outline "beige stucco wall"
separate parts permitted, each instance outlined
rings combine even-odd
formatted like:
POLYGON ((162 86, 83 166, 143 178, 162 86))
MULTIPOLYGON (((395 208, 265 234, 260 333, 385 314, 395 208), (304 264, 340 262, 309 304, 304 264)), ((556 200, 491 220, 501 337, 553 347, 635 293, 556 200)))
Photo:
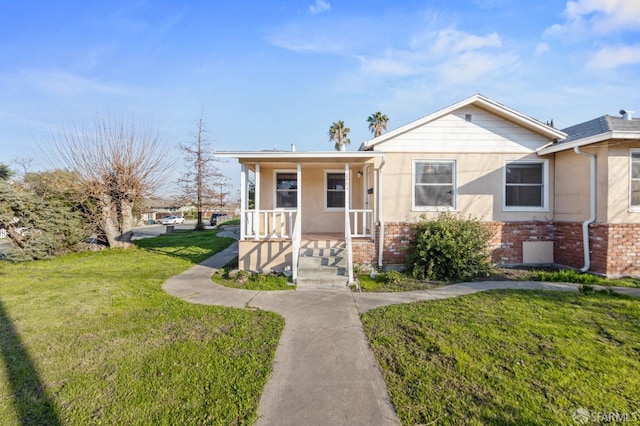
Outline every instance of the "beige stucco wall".
POLYGON ((466 217, 470 216, 485 221, 548 221, 552 219, 553 197, 553 158, 548 159, 548 208, 543 211, 507 211, 503 208, 504 180, 504 163, 519 160, 529 160, 538 161, 542 159, 536 154, 508 153, 410 153, 386 153, 386 164, 383 169, 383 216, 385 221, 400 222, 415 221, 422 215, 433 218, 439 212, 415 210, 412 207, 412 184, 413 162, 417 160, 452 160, 456 161, 457 195, 457 207, 454 211, 466 217))
POLYGON ((640 141, 633 143, 616 144, 615 141, 611 141, 606 160, 608 182, 606 182, 608 193, 606 221, 610 223, 640 223, 640 212, 630 211, 630 148, 640 148, 640 141))
POLYGON ((278 271, 283 271, 286 266, 292 267, 292 241, 274 240, 261 241, 249 240, 239 241, 239 269, 255 272, 278 271))
MULTIPOLYGON (((344 164, 319 163, 321 164, 302 164, 302 182, 297 185, 302 195, 302 233, 344 233, 344 209, 326 209, 326 173, 330 171, 339 172, 344 172, 344 164)), ((259 210, 270 210, 275 209, 275 180, 277 172, 296 172, 296 164, 282 164, 276 165, 262 164, 260 168, 260 201, 259 210)), ((350 166, 351 186, 351 209, 365 209, 365 176, 358 177, 357 172, 361 170, 364 174, 365 168, 363 164, 350 166)), ((369 170, 374 170, 372 165, 369 170)), ((372 204, 369 208, 373 208, 372 204)))
POLYGON ((585 221, 589 216, 589 196, 590 184, 589 177, 590 171, 589 158, 576 154, 572 150, 559 152, 550 156, 555 156, 555 179, 556 183, 555 198, 555 220, 560 221, 585 221))
MULTIPOLYGON (((596 154, 597 192, 596 200, 597 210, 597 223, 640 223, 640 212, 633 212, 629 210, 630 160, 630 148, 640 148, 640 143, 635 143, 608 141, 595 145, 581 148, 582 151, 596 154)), ((590 212, 590 160, 586 157, 577 154, 572 150, 555 153, 556 163, 556 201, 555 220, 562 221, 583 221, 589 218, 590 212)))

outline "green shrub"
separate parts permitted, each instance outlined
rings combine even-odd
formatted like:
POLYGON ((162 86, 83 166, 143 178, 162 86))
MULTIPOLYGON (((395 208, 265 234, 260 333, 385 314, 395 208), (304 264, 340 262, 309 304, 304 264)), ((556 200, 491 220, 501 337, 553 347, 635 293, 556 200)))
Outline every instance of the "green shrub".
POLYGON ((390 270, 385 273, 380 275, 382 279, 382 280, 385 284, 394 285, 398 285, 405 281, 405 276, 401 273, 397 271, 393 270, 390 270))
POLYGON ((491 234, 489 229, 479 221, 471 219, 464 219, 448 214, 440 214, 437 219, 429 220, 423 216, 418 224, 413 225, 406 268, 414 278, 425 280, 460 281, 470 280, 479 276, 486 276, 490 271, 490 262, 487 247, 491 234))

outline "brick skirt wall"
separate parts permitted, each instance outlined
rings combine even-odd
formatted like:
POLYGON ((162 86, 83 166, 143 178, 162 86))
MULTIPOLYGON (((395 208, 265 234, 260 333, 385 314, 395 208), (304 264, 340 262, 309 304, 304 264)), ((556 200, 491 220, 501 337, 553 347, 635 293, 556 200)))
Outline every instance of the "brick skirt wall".
MULTIPOLYGON (((527 241, 553 241, 553 224, 546 222, 492 222, 486 224, 494 235, 490 242, 490 248, 492 261, 499 264, 522 264, 522 242, 527 241)), ((384 250, 383 259, 385 265, 394 264, 405 264, 407 259, 409 242, 411 234, 411 227, 410 223, 392 222, 385 224, 384 250)), ((376 231, 376 250, 379 239, 379 226, 376 231)))
POLYGON ((555 222, 555 229, 554 259, 557 264, 568 266, 575 268, 582 268, 584 265, 584 254, 582 231, 582 224, 574 222, 555 222))
MULTIPOLYGON (((486 224, 493 232, 493 237, 490 241, 491 258, 495 264, 523 264, 523 241, 554 241, 554 260, 556 264, 582 269, 584 263, 581 222, 491 222, 486 224)), ((591 271, 611 276, 630 275, 640 276, 640 224, 591 224, 590 229, 591 271)), ((388 222, 385 226, 383 261, 385 265, 405 265, 412 224, 400 222, 388 222)), ((376 228, 375 244, 370 241, 360 246, 357 258, 363 261, 357 262, 354 254, 354 263, 369 263, 376 264, 379 244, 379 227, 376 228)))
MULTIPOLYGON (((640 275, 640 224, 602 224, 596 223, 589 226, 589 239, 591 263, 590 271, 612 276, 640 275)), ((584 252, 582 234, 582 223, 556 222, 556 242, 554 252, 556 263, 576 268, 582 268, 584 264, 584 252)))
POLYGON ((353 239, 352 242, 353 262, 358 265, 377 266, 377 248, 374 241, 367 239, 353 239))
POLYGON ((550 222, 491 222, 486 224, 493 233, 493 237, 490 241, 490 246, 491 258, 494 263, 506 265, 523 264, 523 243, 527 241, 553 241, 554 237, 554 224, 550 222))
POLYGON ((609 275, 632 275, 636 276, 640 275, 640 224, 594 224, 592 227, 591 247, 592 255, 592 262, 594 266, 599 267, 606 261, 606 273, 609 275), (600 244, 606 243, 606 255, 601 252, 600 244))

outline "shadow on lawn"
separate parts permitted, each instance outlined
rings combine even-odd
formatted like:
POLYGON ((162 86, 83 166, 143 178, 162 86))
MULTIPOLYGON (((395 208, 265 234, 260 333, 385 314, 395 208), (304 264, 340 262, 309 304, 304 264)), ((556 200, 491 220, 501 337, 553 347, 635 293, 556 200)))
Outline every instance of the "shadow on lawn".
POLYGON ((203 261, 232 244, 236 240, 232 238, 222 237, 217 236, 219 230, 208 230, 204 231, 176 231, 169 234, 162 234, 157 237, 137 240, 134 242, 138 247, 148 251, 183 259, 195 264, 203 261))
POLYGON ((13 397, 13 402, 21 424, 26 425, 36 424, 57 425, 61 424, 58 414, 53 402, 48 395, 46 389, 37 372, 35 365, 6 312, 4 306, 0 300, 0 353, 6 367, 9 384, 9 389, 13 397))

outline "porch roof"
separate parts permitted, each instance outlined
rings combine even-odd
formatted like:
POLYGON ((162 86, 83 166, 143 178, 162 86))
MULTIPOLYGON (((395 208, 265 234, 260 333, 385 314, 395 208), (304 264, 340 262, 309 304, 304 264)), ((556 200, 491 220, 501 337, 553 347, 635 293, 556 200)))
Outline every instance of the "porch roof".
POLYGON ((326 162, 337 163, 364 163, 377 158, 384 158, 384 152, 364 151, 349 152, 345 151, 274 151, 223 151, 214 153, 215 157, 228 158, 237 158, 241 163, 258 162, 274 162, 281 163, 285 162, 316 163, 322 163, 326 162))

